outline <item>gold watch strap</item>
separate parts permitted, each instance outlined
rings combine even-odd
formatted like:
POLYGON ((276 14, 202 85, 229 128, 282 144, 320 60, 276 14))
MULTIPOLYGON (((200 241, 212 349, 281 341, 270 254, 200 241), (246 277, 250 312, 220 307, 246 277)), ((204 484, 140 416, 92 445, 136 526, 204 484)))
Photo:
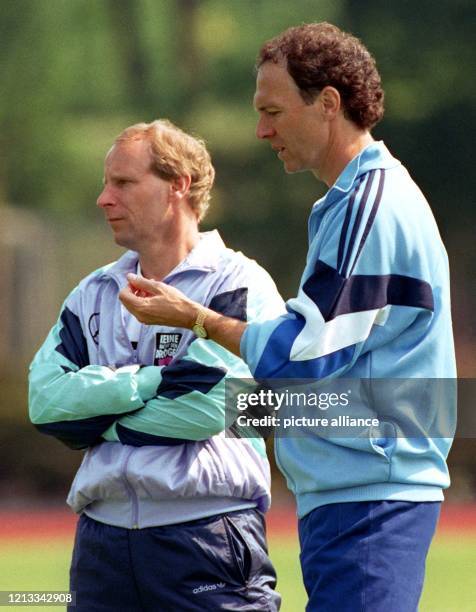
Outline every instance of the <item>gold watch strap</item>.
POLYGON ((208 333, 204 325, 207 315, 207 311, 201 307, 198 311, 196 321, 192 327, 192 331, 194 332, 196 336, 202 339, 208 339, 208 333))
POLYGON ((198 312, 197 317, 195 323, 195 325, 198 325, 203 327, 205 325, 203 325, 207 316, 207 314, 206 310, 200 308, 198 312))

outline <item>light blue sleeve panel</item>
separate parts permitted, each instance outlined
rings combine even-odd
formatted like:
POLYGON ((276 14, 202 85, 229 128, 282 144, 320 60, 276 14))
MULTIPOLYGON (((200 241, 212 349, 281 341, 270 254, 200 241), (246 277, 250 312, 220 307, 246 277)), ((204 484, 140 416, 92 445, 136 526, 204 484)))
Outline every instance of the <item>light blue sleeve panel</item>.
POLYGON ((148 401, 143 409, 135 413, 121 418, 103 435, 105 439, 111 441, 118 440, 131 445, 154 444, 166 444, 173 438, 179 440, 205 440, 225 429, 225 377, 242 378, 250 378, 250 373, 243 361, 212 341, 196 339, 190 346, 184 358, 164 368, 162 382, 158 387, 156 397, 148 401))
POLYGON ((106 366, 90 365, 86 340, 78 317, 73 311, 75 301, 73 292, 64 305, 58 322, 53 328, 31 364, 29 376, 29 415, 32 422, 42 432, 56 437, 73 448, 82 448, 94 442, 107 427, 118 415, 130 412, 142 407, 147 400, 154 396, 161 379, 161 368, 152 366, 140 369, 136 366, 127 366, 114 370, 106 366))

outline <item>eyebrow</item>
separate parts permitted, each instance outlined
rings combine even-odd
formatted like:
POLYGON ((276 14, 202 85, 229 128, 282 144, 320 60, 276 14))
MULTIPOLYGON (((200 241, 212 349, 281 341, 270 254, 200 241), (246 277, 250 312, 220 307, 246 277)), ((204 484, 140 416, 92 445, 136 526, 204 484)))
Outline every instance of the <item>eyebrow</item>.
POLYGON ((255 111, 258 112, 262 112, 272 110, 270 109, 276 110, 280 110, 280 108, 278 104, 263 104, 259 106, 254 106, 255 111))
MULTIPOLYGON (((126 180, 133 181, 137 178, 125 172, 123 173, 114 173, 109 175, 109 181, 126 180)), ((102 181, 104 185, 106 182, 106 176, 104 175, 102 181)))
POLYGON ((280 105, 275 102, 265 102, 259 103, 259 97, 258 99, 257 101, 256 97, 256 95, 253 99, 253 106, 254 108, 257 112, 266 110, 267 109, 274 108, 278 109, 280 105), (258 101, 258 105, 255 102, 258 101))

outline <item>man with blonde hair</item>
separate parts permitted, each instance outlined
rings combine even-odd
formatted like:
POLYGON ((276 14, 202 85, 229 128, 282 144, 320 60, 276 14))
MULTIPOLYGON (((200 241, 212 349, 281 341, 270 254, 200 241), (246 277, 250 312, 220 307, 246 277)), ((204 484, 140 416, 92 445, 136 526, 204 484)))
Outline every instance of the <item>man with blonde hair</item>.
POLYGON ((128 249, 119 260, 88 275, 65 300, 59 319, 31 364, 30 376, 30 418, 40 431, 58 438, 72 448, 87 450, 68 496, 68 504, 80 514, 71 569, 71 590, 76 593, 76 611, 205 610, 279 610, 274 570, 267 554, 263 517, 270 504, 270 473, 263 440, 240 439, 225 429, 224 388, 227 377, 251 377, 242 359, 188 331, 174 327, 141 325, 117 300, 128 273, 172 285, 210 309, 243 321, 260 320, 280 313, 284 306, 272 280, 256 263, 226 247, 216 231, 200 233, 198 225, 207 210, 215 173, 204 143, 164 120, 130 126, 116 140, 105 159, 104 187, 97 201, 113 231, 115 242, 128 249))

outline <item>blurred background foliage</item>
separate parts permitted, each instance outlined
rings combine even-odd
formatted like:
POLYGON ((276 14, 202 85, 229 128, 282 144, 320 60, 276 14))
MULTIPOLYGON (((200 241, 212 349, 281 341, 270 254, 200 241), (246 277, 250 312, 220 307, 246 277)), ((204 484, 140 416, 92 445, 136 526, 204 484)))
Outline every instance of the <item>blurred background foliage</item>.
MULTIPOLYGON (((0 4, 0 157, 0 280, 7 289, 0 297, 0 331, 4 340, 0 356, 0 372, 4 381, 0 415, 15 427, 26 424, 25 368, 55 318, 62 299, 83 275, 119 254, 94 203, 101 187, 103 158, 117 133, 132 123, 166 117, 207 140, 218 173, 212 207, 203 229, 218 226, 229 245, 255 258, 270 271, 286 299, 296 292, 307 248, 306 221, 312 203, 325 191, 309 173, 287 176, 269 148, 254 137, 256 117, 252 107, 255 58, 261 43, 292 24, 328 20, 360 37, 376 57, 386 93, 386 116, 375 132, 406 165, 430 201, 449 252, 453 281, 453 310, 460 376, 473 377, 476 371, 475 287, 476 245, 473 235, 476 217, 473 158, 476 86, 474 77, 476 9, 473 0, 403 0, 388 2, 373 0, 111 0, 2 0, 0 4)), ((3 434, 9 441, 21 433, 12 428, 3 434)))

